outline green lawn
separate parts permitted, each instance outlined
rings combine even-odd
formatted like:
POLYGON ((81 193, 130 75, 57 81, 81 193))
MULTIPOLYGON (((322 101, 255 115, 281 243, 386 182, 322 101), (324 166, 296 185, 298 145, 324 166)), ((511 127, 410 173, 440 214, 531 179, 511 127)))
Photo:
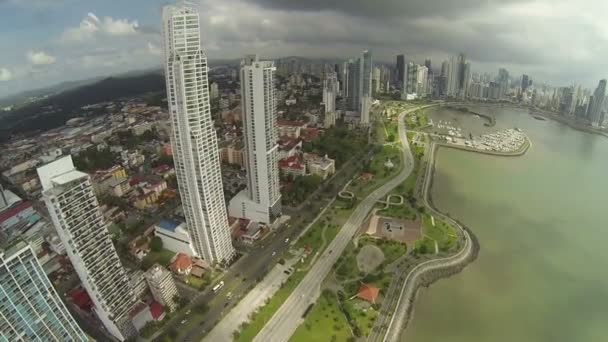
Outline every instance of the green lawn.
POLYGON ((357 198, 363 198, 380 186, 399 173, 403 167, 402 154, 401 150, 398 147, 389 145, 385 145, 380 147, 367 168, 366 172, 372 173, 374 176, 372 180, 368 182, 363 181, 359 179, 354 180, 349 187, 349 190, 356 194, 357 198), (391 169, 386 168, 385 163, 390 159, 394 167, 391 169))
POLYGON ((344 315, 340 310, 337 297, 330 291, 325 290, 322 294, 312 309, 311 309, 306 317, 304 324, 300 325, 290 340, 292 342, 309 342, 314 341, 325 342, 336 341, 334 342, 347 341, 352 336, 349 324, 344 315))
MULTIPOLYGON (((383 216, 401 219, 410 219, 412 220, 416 218, 416 214, 414 210, 413 211, 406 202, 402 205, 392 205, 387 209, 378 210, 377 214, 383 216)), ((384 207, 384 205, 381 206, 384 207)))
POLYGON ((440 251, 448 251, 455 247, 457 240, 457 236, 454 228, 441 220, 435 218, 435 226, 432 225, 432 221, 429 214, 424 215, 423 222, 423 234, 434 240, 438 242, 440 251))
POLYGON ((166 267, 169 265, 171 260, 175 254, 174 252, 164 249, 158 252, 150 251, 146 257, 142 261, 142 267, 146 269, 153 265, 153 264, 158 263, 163 266, 166 267))
POLYGON ((348 313, 351 318, 354 322, 353 323, 357 325, 363 336, 369 336, 375 320, 377 320, 378 312, 367 303, 359 299, 356 298, 351 300, 346 300, 343 304, 345 309, 348 313))
POLYGON ((372 237, 363 237, 359 240, 359 244, 361 247, 369 244, 373 244, 381 249, 384 255, 384 259, 383 264, 379 267, 382 268, 389 264, 393 262, 400 257, 406 254, 407 250, 407 246, 403 243, 398 242, 394 241, 381 239, 377 239, 372 237))
POLYGON ((210 273, 209 272, 205 272, 202 279, 194 276, 192 275, 187 276, 186 280, 189 285, 196 288, 200 290, 204 290, 211 282, 212 281, 212 277, 210 273))
POLYGON ((350 280, 356 278, 360 276, 360 271, 358 267, 356 258, 359 248, 355 248, 354 244, 350 242, 334 266, 336 277, 339 281, 350 280))

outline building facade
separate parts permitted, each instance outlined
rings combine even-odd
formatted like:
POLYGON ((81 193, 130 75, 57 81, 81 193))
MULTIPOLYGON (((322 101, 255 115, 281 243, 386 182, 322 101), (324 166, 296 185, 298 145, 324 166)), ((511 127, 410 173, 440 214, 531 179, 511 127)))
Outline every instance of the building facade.
POLYGON ((31 247, 23 241, 17 241, 4 250, 0 249, 0 341, 89 341, 70 314, 44 272, 31 247))
POLYGON ((235 251, 232 245, 223 193, 217 138, 210 111, 207 58, 201 47, 199 16, 197 9, 185 4, 178 6, 167 6, 163 8, 162 23, 163 48, 168 102, 173 132, 171 139, 177 179, 185 218, 197 254, 209 262, 226 262, 234 257, 235 251))
POLYGON ((75 169, 70 155, 41 167, 37 169, 43 190, 43 198, 53 223, 79 278, 94 304, 95 312, 109 333, 122 341, 137 334, 128 314, 137 300, 127 274, 120 261, 110 237, 105 220, 100 210, 98 201, 95 196, 89 175, 75 169))
POLYGON ((257 55, 246 57, 241 64, 241 74, 242 114, 245 148, 245 158, 247 173, 247 183, 246 196, 244 191, 231 200, 229 210, 231 216, 248 219, 263 223, 273 223, 281 214, 281 199, 279 179, 279 152, 277 118, 275 96, 275 76, 276 68, 272 61, 260 61, 257 55))
POLYGON ((165 307, 170 312, 174 311, 177 307, 177 303, 173 299, 179 295, 173 277, 169 271, 158 264, 155 264, 145 272, 145 278, 155 301, 156 301, 165 307))

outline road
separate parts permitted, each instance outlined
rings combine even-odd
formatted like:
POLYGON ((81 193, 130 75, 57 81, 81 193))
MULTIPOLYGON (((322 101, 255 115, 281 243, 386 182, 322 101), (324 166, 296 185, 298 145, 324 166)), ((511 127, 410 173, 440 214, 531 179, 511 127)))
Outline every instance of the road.
POLYGON ((337 235, 301 282, 255 338, 254 341, 259 342, 274 341, 272 342, 288 341, 302 321, 302 316, 310 304, 314 303, 320 294, 320 285, 344 250, 366 217, 378 200, 385 198, 390 191, 407 179, 413 169, 413 160, 407 139, 404 118, 407 114, 426 107, 417 107, 402 112, 399 117, 399 136, 403 144, 404 167, 399 174, 367 196, 358 206, 341 229, 337 235))
POLYGON ((436 148, 434 143, 431 143, 429 150, 428 157, 429 165, 426 169, 423 186, 423 201, 427 209, 433 215, 440 218, 449 223, 458 229, 460 237, 464 240, 464 246, 457 254, 444 258, 426 261, 414 267, 406 276, 400 275, 398 283, 402 284, 401 290, 397 298, 395 295, 393 285, 387 297, 388 301, 383 305, 379 319, 375 322, 375 326, 367 341, 381 341, 386 342, 391 341, 398 341, 401 334, 409 321, 409 316, 413 309, 415 295, 418 288, 416 285, 416 278, 423 274, 434 270, 438 270, 460 265, 466 262, 473 252, 473 245, 470 235, 459 223, 435 209, 428 200, 428 193, 430 189, 432 175, 436 148))

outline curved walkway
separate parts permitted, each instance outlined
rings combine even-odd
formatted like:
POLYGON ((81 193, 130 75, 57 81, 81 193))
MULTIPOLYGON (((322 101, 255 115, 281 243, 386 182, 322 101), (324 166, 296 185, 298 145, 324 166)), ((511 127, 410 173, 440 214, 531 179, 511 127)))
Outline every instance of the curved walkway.
POLYGON ((409 320, 418 286, 417 282, 417 278, 426 273, 433 271, 462 265, 466 263, 470 257, 474 255, 473 243, 470 235, 468 231, 462 227, 459 223, 435 209, 428 201, 428 193, 430 189, 432 173, 434 169, 434 156, 437 146, 431 142, 429 160, 431 163, 427 169, 424 181, 423 202, 432 214, 446 221, 458 229, 464 241, 464 247, 456 254, 445 258, 430 260, 422 263, 413 268, 406 277, 394 312, 389 322, 384 336, 383 341, 398 341, 399 337, 406 326, 409 320))
POLYGON ((277 342, 288 341, 302 321, 302 317, 307 308, 316 301, 320 294, 320 285, 355 234, 366 217, 378 200, 384 197, 397 186, 407 179, 413 169, 413 158, 408 146, 404 120, 405 115, 417 110, 433 106, 429 105, 406 110, 399 115, 399 135, 404 147, 403 154, 405 165, 399 174, 367 196, 358 206, 315 264, 256 337, 253 341, 262 342, 270 341, 277 342))

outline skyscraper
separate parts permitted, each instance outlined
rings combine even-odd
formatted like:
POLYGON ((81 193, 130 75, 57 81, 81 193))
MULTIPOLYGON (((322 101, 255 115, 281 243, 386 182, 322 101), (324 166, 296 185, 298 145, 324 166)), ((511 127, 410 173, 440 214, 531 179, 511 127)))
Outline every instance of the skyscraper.
POLYGON ((449 67, 450 65, 448 61, 443 61, 441 68, 441 72, 439 77, 437 89, 438 96, 447 96, 448 88, 449 71, 449 67))
POLYGON ((75 169, 70 155, 43 166, 37 169, 43 191, 43 198, 54 225, 81 282, 93 302, 95 312, 107 330, 120 341, 137 334, 130 319, 129 314, 136 300, 132 286, 112 243, 105 220, 99 208, 89 175, 75 169))
POLYGON ((373 67, 372 54, 370 50, 365 50, 362 55, 360 61, 360 94, 359 98, 360 98, 359 110, 361 114, 360 119, 360 123, 364 125, 369 124, 369 113, 371 108, 372 100, 372 89, 373 67))
POLYGON ((454 97, 458 96, 460 88, 460 84, 461 66, 458 59, 453 56, 450 59, 449 64, 447 82, 447 96, 454 97))
POLYGON ((327 73, 323 82, 323 102, 325 109, 325 113, 332 113, 336 111, 336 98, 338 91, 338 86, 337 75, 334 71, 333 73, 327 73))
POLYGON ((521 88, 522 92, 525 92, 527 89, 529 85, 529 76, 525 74, 523 74, 522 77, 521 88))
POLYGON ((244 134, 247 175, 247 191, 242 191, 230 201, 230 214, 237 217, 250 219, 256 222, 273 223, 281 214, 281 196, 279 187, 278 154, 278 138, 276 105, 274 100, 275 88, 274 74, 276 70, 272 61, 260 61, 257 55, 246 57, 241 63, 240 77, 242 100, 242 115, 244 134))
POLYGON ((34 254, 32 248, 23 241, 14 241, 5 249, 0 249, 0 341, 88 341, 88 339, 76 323, 59 297, 34 254))
POLYGON ((406 73, 405 66, 405 56, 402 54, 396 56, 396 70, 397 74, 396 79, 397 77, 398 88, 403 89, 403 85, 405 80, 405 71, 406 73))
POLYGON ((500 90, 500 98, 502 98, 506 95, 509 88, 509 74, 507 70, 503 68, 500 68, 497 80, 496 80, 499 86, 500 90))
POLYGON ((177 179, 184 213, 188 229, 192 238, 195 251, 210 263, 228 261, 234 256, 235 252, 232 245, 224 198, 216 134, 210 112, 208 80, 207 75, 208 69, 206 56, 202 49, 200 38, 199 15, 198 10, 185 4, 177 6, 167 6, 163 8, 162 21, 162 35, 168 104, 173 129, 171 139, 177 179))
POLYGON ((593 98, 590 102, 589 109, 589 120, 594 127, 599 127, 603 122, 603 108, 606 94, 606 90, 607 80, 602 78, 599 83, 593 94, 593 98))

